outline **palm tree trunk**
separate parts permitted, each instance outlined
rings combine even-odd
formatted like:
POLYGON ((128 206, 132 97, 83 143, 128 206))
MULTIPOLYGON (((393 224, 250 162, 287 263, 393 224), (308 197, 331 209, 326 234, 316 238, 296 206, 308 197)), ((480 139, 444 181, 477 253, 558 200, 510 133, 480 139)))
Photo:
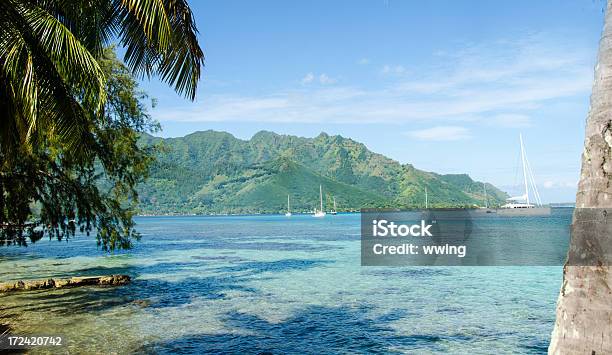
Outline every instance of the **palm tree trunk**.
POLYGON ((612 0, 608 0, 604 26, 599 49, 598 62, 596 66, 589 111, 585 131, 585 139, 580 180, 577 193, 568 259, 564 267, 563 282, 558 300, 555 326, 549 348, 549 354, 612 354, 612 265, 609 258, 612 247, 612 222, 609 217, 612 213, 612 0), (581 263, 586 254, 588 261, 581 263))

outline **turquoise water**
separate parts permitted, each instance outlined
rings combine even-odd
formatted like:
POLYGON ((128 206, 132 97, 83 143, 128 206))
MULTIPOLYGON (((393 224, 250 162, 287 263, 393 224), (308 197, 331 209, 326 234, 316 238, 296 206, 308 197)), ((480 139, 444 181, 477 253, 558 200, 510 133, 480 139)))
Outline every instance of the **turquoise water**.
MULTIPOLYGON (((439 352, 487 354, 496 353, 545 353, 553 326, 555 304, 562 276, 562 267, 360 267, 359 214, 343 214, 319 219, 308 216, 173 217, 139 217, 137 223, 143 237, 130 252, 104 256, 96 247, 93 238, 78 237, 66 242, 42 241, 26 248, 0 248, 0 280, 120 273, 133 275, 134 281, 129 286, 114 288, 86 288, 18 293, 0 296, 0 303, 16 334, 64 334, 69 345, 58 352, 135 353, 176 353, 197 354, 205 352, 282 353, 359 353, 374 352, 435 353, 439 352)), ((570 223, 571 209, 554 211, 559 223, 570 223)), ((57 349, 39 349, 35 352, 57 352, 57 349)))

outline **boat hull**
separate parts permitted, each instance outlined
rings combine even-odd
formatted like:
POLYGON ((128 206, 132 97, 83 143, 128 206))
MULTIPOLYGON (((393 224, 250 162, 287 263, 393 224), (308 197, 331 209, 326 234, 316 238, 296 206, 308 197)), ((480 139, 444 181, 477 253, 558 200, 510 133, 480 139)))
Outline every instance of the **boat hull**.
POLYGON ((532 208, 505 208, 489 209, 486 211, 492 211, 486 213, 493 213, 499 216, 509 217, 518 216, 547 216, 551 215, 551 207, 534 207, 532 208))

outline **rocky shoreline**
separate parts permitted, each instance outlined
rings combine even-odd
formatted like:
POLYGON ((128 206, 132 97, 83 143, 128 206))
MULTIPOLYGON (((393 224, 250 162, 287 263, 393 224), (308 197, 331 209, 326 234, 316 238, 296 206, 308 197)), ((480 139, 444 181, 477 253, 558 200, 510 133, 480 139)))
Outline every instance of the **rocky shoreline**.
POLYGON ((0 283, 0 293, 35 290, 73 287, 86 286, 118 286, 128 284, 131 280, 131 276, 118 274, 116 275, 92 276, 65 278, 54 278, 35 280, 22 280, 0 283))

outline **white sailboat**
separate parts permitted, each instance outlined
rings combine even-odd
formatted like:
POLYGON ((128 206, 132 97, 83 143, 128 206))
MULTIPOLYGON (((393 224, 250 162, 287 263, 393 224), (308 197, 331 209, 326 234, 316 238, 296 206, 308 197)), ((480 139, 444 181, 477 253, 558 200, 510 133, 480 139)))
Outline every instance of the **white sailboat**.
POLYGON ((480 206, 477 210, 474 211, 479 212, 483 212, 489 214, 497 213, 497 209, 493 208, 489 208, 488 200, 488 196, 486 187, 486 183, 483 182, 483 188, 484 198, 483 203, 484 201, 484 206, 480 206))
POLYGON ((488 199, 486 187, 486 183, 483 182, 484 197, 484 201, 485 205, 484 208, 487 209, 488 209, 488 199))
POLYGON ((287 199, 287 212, 285 214, 286 217, 290 217, 292 214, 290 210, 290 197, 288 194, 287 199))
POLYGON ((315 210, 313 216, 314 217, 324 217, 326 214, 323 209, 322 192, 322 187, 320 184, 320 210, 317 211, 315 207, 315 210))
POLYGON ((498 209, 498 213, 502 212, 506 212, 506 214, 517 214, 509 212, 511 211, 523 213, 527 215, 537 215, 541 214, 545 215, 550 214, 550 207, 546 207, 542 206, 542 203, 528 159, 526 153, 524 146, 522 135, 519 134, 521 155, 521 162, 523 175, 524 193, 521 195, 508 198, 506 203, 498 209), (529 198, 531 193, 533 198, 529 198))
POLYGON ((334 208, 333 209, 330 213, 332 215, 336 215, 337 213, 336 204, 336 200, 334 195, 333 200, 333 204, 334 208))

